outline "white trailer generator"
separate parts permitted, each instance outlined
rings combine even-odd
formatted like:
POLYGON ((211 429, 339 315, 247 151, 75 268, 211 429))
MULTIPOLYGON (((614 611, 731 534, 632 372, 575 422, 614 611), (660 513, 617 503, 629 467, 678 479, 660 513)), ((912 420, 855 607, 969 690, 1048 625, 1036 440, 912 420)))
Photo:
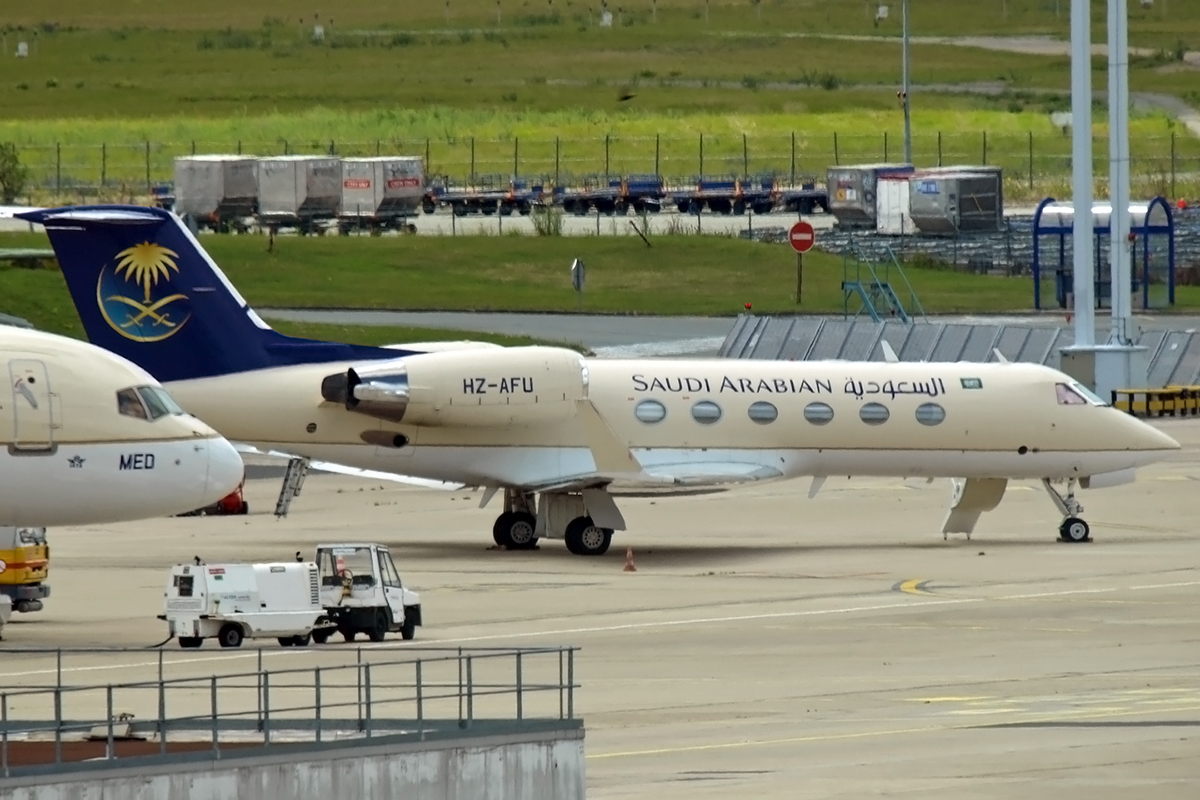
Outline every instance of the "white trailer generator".
MULTIPOLYGON (((388 632, 399 632, 404 640, 414 639, 416 626, 422 625, 419 594, 403 587, 388 547, 372 543, 350 544, 318 544, 316 556, 321 578, 321 600, 326 611, 345 641, 353 641, 358 632, 364 633, 374 642, 382 641, 388 632)), ((334 631, 330 627, 312 633, 316 643, 324 643, 334 631)))
POLYGON ((178 565, 172 568, 165 594, 164 612, 159 618, 168 622, 170 635, 177 637, 182 648, 199 648, 206 638, 216 638, 222 647, 239 647, 245 638, 276 638, 282 646, 306 646, 312 636, 322 642, 334 630, 322 602, 317 565, 311 562, 286 562, 282 563, 178 565))

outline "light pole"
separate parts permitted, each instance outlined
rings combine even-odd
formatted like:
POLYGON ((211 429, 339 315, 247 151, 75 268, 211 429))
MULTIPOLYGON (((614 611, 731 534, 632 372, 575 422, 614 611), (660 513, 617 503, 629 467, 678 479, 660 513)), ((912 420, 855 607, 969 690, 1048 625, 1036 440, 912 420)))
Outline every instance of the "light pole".
POLYGON ((908 12, 908 0, 902 0, 902 96, 904 119, 904 155, 905 163, 913 164, 909 92, 910 88, 909 67, 909 35, 908 12))

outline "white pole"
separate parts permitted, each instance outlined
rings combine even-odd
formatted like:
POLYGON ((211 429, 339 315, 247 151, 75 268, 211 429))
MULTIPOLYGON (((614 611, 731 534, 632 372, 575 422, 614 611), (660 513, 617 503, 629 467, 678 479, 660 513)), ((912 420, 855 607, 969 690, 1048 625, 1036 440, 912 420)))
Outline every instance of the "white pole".
POLYGON ((1094 231, 1093 224, 1091 74, 1090 0, 1071 0, 1071 56, 1073 209, 1073 275, 1075 342, 1076 346, 1090 346, 1095 344, 1094 298, 1094 231))
POLYGON ((1130 197, 1128 112, 1128 72, 1127 13, 1126 0, 1108 0, 1108 95, 1109 117, 1110 193, 1112 205, 1111 226, 1111 344, 1131 344, 1130 335, 1132 309, 1130 219, 1129 209, 1130 197))
POLYGON ((902 0, 902 81, 904 124, 904 155, 905 163, 913 164, 911 127, 910 116, 910 83, 909 50, 910 40, 909 36, 908 9, 909 4, 908 0, 902 0))

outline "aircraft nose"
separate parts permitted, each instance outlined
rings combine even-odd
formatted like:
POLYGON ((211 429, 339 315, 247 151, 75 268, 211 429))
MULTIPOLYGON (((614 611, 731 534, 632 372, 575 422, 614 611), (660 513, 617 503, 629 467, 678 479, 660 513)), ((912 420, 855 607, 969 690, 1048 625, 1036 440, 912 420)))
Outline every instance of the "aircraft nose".
POLYGON ((215 503, 230 494, 242 483, 245 471, 243 462, 240 455, 228 441, 220 437, 208 439, 208 469, 201 502, 199 507, 204 507, 215 503))
POLYGON ((1139 422, 1141 429, 1139 433, 1139 441, 1140 449, 1147 450, 1160 450, 1167 451, 1180 449, 1181 445, 1172 437, 1147 423, 1139 422))

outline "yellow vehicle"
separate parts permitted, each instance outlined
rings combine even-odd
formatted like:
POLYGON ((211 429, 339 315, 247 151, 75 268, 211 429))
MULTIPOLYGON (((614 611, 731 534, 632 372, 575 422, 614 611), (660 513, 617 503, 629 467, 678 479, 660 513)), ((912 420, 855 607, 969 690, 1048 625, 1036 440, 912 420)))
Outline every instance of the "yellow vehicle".
POLYGON ((50 587, 44 582, 47 578, 49 563, 49 550, 45 528, 11 527, 0 527, 0 593, 11 598, 13 610, 17 612, 31 612, 43 609, 42 600, 50 595, 50 587))

